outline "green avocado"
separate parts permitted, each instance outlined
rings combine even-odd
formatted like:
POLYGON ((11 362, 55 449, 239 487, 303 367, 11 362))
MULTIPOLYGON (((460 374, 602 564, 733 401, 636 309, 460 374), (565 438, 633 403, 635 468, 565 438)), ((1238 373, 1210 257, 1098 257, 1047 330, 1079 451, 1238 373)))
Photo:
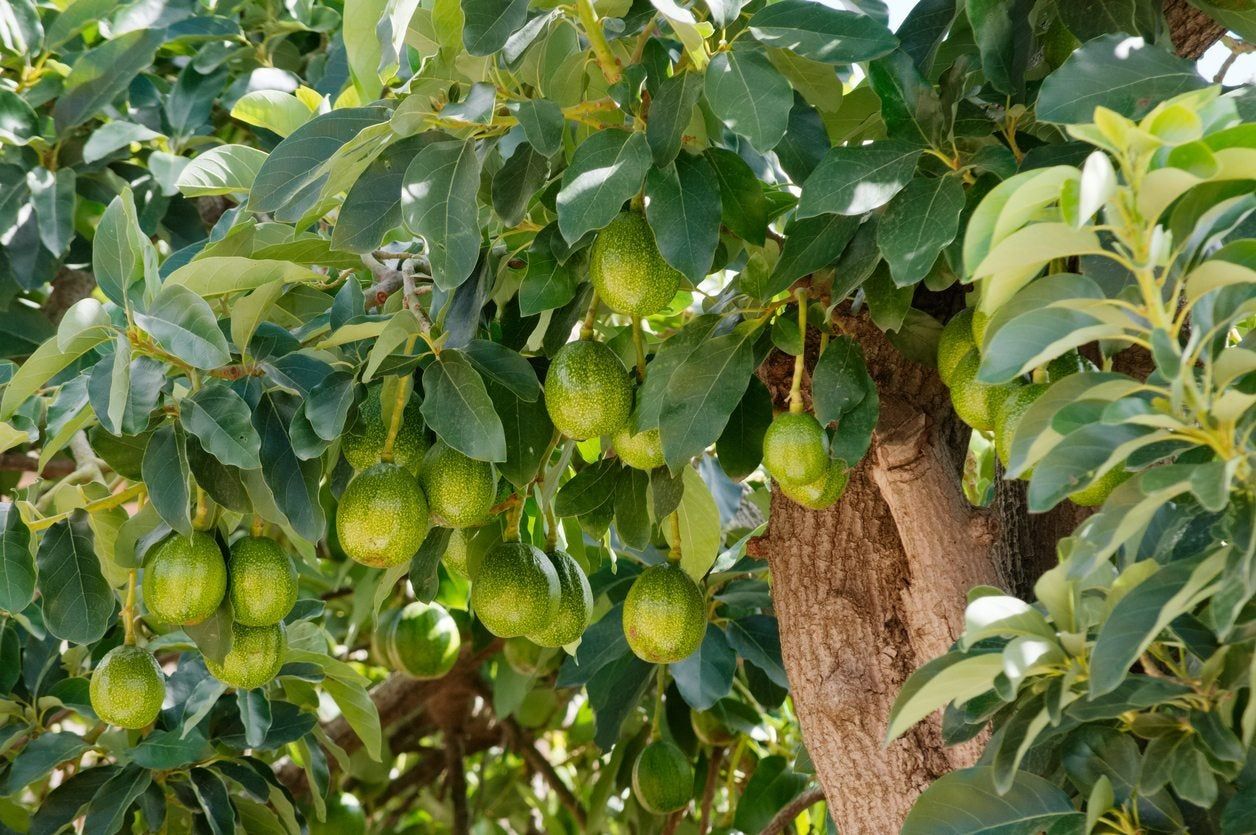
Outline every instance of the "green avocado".
POLYGON ((710 711, 690 711, 691 726, 696 736, 703 744, 714 746, 729 746, 736 738, 734 733, 725 723, 719 714, 712 710, 710 711))
POLYGON ((113 649, 102 658, 92 674, 89 691, 92 708, 100 719, 108 724, 127 729, 140 729, 152 724, 160 712, 166 691, 164 675, 152 654, 135 646, 123 645, 113 649))
POLYGON ((291 610, 297 599, 297 572, 291 559, 274 540, 263 537, 246 536, 231 545, 229 561, 230 593, 234 619, 247 626, 267 626, 281 621, 291 610))
POLYGON ((572 556, 559 548, 547 553, 559 578, 559 602, 557 612, 542 628, 529 634, 529 638, 538 645, 549 647, 567 646, 580 638, 588 624, 592 614, 593 600, 590 584, 582 569, 572 556))
POLYGON ((649 429, 633 434, 626 425, 613 435, 612 441, 616 454, 625 465, 639 470, 650 471, 664 465, 665 461, 659 428, 649 429))
POLYGON ((623 612, 623 627, 630 649, 640 658, 654 664, 674 663, 688 657, 700 646, 706 631, 706 615, 703 595, 698 586, 679 565, 669 563, 648 567, 633 583, 626 597, 623 612))
POLYGON ((457 624, 440 604, 415 601, 402 608, 391 629, 392 656, 402 671, 417 679, 433 679, 442 677, 452 668, 457 659, 462 639, 457 624))
POLYGON ((423 459, 419 479, 428 503, 430 513, 452 528, 464 528, 483 524, 488 519, 495 500, 497 479, 493 464, 473 459, 439 441, 428 452, 423 459))
POLYGON ((632 392, 627 370, 616 354, 603 343, 586 340, 566 344, 555 355, 547 373, 545 384, 545 397, 547 409, 554 424, 564 435, 579 440, 605 435, 612 435, 627 424, 632 402, 632 392))
POLYGON ((198 624, 210 617, 217 609, 227 591, 228 572, 220 547, 211 535, 195 531, 190 538, 174 533, 151 548, 144 559, 142 585, 145 607, 161 621, 182 626, 198 624))
POLYGON ((632 769, 632 787, 638 802, 646 809, 655 814, 669 814, 687 807, 693 795, 694 772, 690 763, 678 746, 668 740, 658 740, 647 745, 637 757, 632 769))
POLYGON ((1087 487, 1071 494, 1067 497, 1075 504, 1084 507, 1093 507, 1102 505, 1116 488, 1133 474, 1123 466, 1118 465, 1105 473, 1087 487))
POLYGON ((815 482, 803 485, 791 485, 780 482, 780 487, 785 496, 801 506, 814 510, 822 510, 832 506, 842 495, 849 479, 849 468, 843 460, 831 460, 828 465, 825 474, 815 482))
POLYGON ((996 407, 993 417, 996 454, 1005 468, 1009 465, 1011 445, 1017 427, 1031 405, 1050 387, 1046 383, 1033 383, 1015 389, 1004 397, 996 407))
POLYGON ((827 471, 829 460, 827 436, 816 418, 806 413, 785 412, 777 416, 768 427, 763 440, 763 463, 773 477, 781 484, 800 485, 812 484, 823 477, 827 471))
POLYGON ((981 358, 976 349, 971 349, 960 361, 951 372, 949 383, 953 408, 962 421, 974 429, 985 432, 993 431, 995 408, 1015 389, 1024 384, 1018 381, 995 385, 983 383, 976 379, 980 365, 981 358))
POLYGON ((286 632, 283 623, 260 627, 252 627, 232 622, 232 645, 220 663, 207 656, 204 660, 210 673, 221 682, 241 690, 255 689, 271 681, 282 667, 287 647, 286 632))
POLYGON ((558 574, 551 560, 541 551, 532 545, 516 541, 507 541, 497 545, 485 555, 472 585, 471 602, 473 610, 485 627, 496 636, 507 638, 521 636, 540 630, 555 616, 560 600, 560 587, 558 574))
MULTIPOLYGON (((365 399, 359 404, 357 419, 343 439, 341 449, 345 458, 355 470, 362 471, 380 462, 380 456, 386 440, 388 428, 383 421, 383 410, 380 397, 383 384, 376 384, 368 387, 365 399)), ((412 397, 406 405, 393 447, 393 461, 400 466, 412 471, 418 468, 428 445, 418 399, 412 397)))
POLYGON ((949 383, 952 372, 969 351, 977 347, 973 334, 973 310, 967 307, 950 319, 943 328, 939 340, 937 352, 937 364, 939 375, 944 382, 949 383))
POLYGON ((342 549, 354 560, 370 567, 385 568, 408 562, 417 551, 429 529, 429 516, 427 502, 416 480, 408 471, 393 463, 379 463, 360 473, 351 480, 341 496, 336 513, 336 534, 342 549))
POLYGON ((326 806, 325 820, 320 822, 315 814, 307 813, 306 817, 309 835, 366 835, 366 817, 357 798, 352 795, 343 793, 328 799, 326 806))
POLYGON ((589 276, 599 298, 614 312, 635 316, 648 316, 661 310, 672 300, 680 286, 682 274, 668 264, 659 251, 654 234, 645 218, 638 212, 626 212, 619 215, 599 233, 590 251, 589 276))
POLYGON ((370 642, 370 654, 373 662, 380 666, 398 670, 401 666, 394 653, 393 632, 402 610, 396 608, 381 611, 376 619, 370 642))

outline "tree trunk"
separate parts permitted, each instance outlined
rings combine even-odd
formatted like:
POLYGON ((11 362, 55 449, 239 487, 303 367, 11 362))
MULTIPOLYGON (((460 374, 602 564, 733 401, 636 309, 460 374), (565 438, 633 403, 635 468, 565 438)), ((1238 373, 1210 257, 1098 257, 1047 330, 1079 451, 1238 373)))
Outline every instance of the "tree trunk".
MULTIPOLYGON (((889 711, 904 681, 920 664, 945 652, 961 631, 966 593, 974 584, 992 584, 1024 595, 1040 572, 1053 563, 1055 541, 1072 529, 1077 517, 1069 511, 1031 518, 1024 511, 1022 485, 1001 483, 991 509, 973 508, 965 499, 960 486, 968 432, 951 411, 947 392, 934 371, 905 359, 866 318, 847 318, 843 324, 862 347, 882 400, 871 452, 854 471, 842 500, 826 512, 807 511, 774 490, 768 533, 752 545, 752 552, 769 560, 785 665, 807 745, 829 803, 829 811, 843 835, 897 832, 916 795, 941 774, 974 762, 982 741, 944 748, 937 717, 917 726, 887 748, 883 744, 889 711)), ((775 356, 765 365, 763 377, 780 402, 788 389, 789 357, 775 356)))

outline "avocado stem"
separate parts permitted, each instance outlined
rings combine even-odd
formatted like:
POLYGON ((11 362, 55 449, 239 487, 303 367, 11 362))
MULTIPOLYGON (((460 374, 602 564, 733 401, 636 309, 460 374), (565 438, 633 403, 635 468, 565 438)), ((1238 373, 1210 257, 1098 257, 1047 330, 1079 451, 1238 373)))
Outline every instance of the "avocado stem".
POLYGON ((588 340, 592 338, 593 332, 593 325, 596 315, 599 303, 600 302, 596 291, 591 295, 589 306, 581 327, 580 336, 580 340, 588 340))
POLYGON ((136 644, 134 616, 136 589, 137 571, 133 569, 128 573, 128 587, 126 599, 121 615, 124 628, 124 643, 130 647, 136 644))
POLYGON ((523 505, 522 500, 517 500, 506 509, 506 529, 504 539, 508 542, 518 542, 521 538, 521 521, 523 505))
MULTIPOLYGON (((405 408, 408 404, 412 386, 412 378, 408 375, 399 379, 392 412, 386 437, 380 455, 380 461, 387 463, 393 460, 395 442, 402 423, 405 408)), ((414 336, 407 341, 407 354, 413 347, 414 336)))
POLYGON ((791 413, 801 413, 803 409, 803 402, 801 394, 801 388, 805 362, 805 350, 807 323, 807 289, 801 287, 796 290, 794 294, 798 304, 798 315, 800 346, 800 352, 796 355, 790 393, 789 409, 791 413))
POLYGON ((260 515, 254 514, 250 528, 250 534, 254 537, 263 537, 265 530, 265 522, 260 515))
POLYGON ((657 670, 657 680, 655 704, 652 717, 651 736, 652 740, 659 739, 661 730, 661 723, 664 707, 664 693, 666 685, 666 665, 658 665, 657 670))
POLYGON ((669 560, 673 562, 678 562, 681 558, 682 554, 681 533, 679 514, 677 510, 672 513, 670 517, 671 533, 671 545, 668 556, 669 560))
POLYGON ((640 317, 633 317, 632 324, 632 337, 636 355, 636 369, 639 382, 644 384, 646 376, 646 357, 644 347, 643 331, 640 317))
POLYGON ((210 512, 208 497, 205 491, 197 484, 196 491, 196 498, 195 513, 192 522, 192 527, 196 530, 204 530, 207 526, 209 520, 210 512))

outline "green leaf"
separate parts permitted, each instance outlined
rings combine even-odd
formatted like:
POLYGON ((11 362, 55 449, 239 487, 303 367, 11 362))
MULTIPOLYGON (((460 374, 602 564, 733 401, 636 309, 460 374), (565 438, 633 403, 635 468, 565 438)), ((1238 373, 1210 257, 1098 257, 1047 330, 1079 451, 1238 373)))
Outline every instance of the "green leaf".
POLYGON ((323 689, 333 698, 346 721, 362 741, 365 749, 374 760, 379 761, 381 757, 382 735, 378 710, 360 680, 351 680, 328 671, 328 676, 323 683, 323 689))
POLYGON ((708 624, 703 641, 698 650, 682 661, 671 664, 669 670, 682 697, 695 710, 702 711, 710 709, 716 702, 731 692, 737 657, 723 632, 717 627, 708 624))
POLYGON ((792 283, 803 276, 836 262, 859 228, 860 218, 839 214, 823 214, 813 217, 793 220, 786 228, 786 238, 785 245, 765 287, 759 295, 764 300, 787 290, 792 283))
POLYGON ((563 173, 562 186, 557 197, 558 224, 563 238, 572 245, 587 233, 604 227, 621 211, 623 204, 637 193, 652 162, 649 147, 644 133, 607 129, 595 133, 577 147, 570 164, 563 173))
POLYGON ((1072 256, 1097 254, 1103 252, 1096 232, 1090 229, 1077 229, 1067 223, 1053 223, 1032 224, 1008 236, 999 242, 980 263, 973 266, 972 275, 974 279, 997 275, 1001 273, 1022 270, 1030 275, 1053 259, 1072 256))
POLYGON ((510 36, 525 24, 529 0, 462 0, 461 4, 464 18, 463 31, 463 43, 468 53, 474 56, 487 56, 499 52, 505 45, 510 36))
MULTIPOLYGON (((198 731, 184 734, 176 730, 160 730, 149 734, 134 748, 131 759, 135 763, 145 768, 157 770, 173 770, 209 758, 214 753, 205 736, 198 731)), ((208 677, 202 682, 216 682, 220 693, 226 689, 224 684, 208 677)))
POLYGON ((554 432, 543 398, 539 397, 532 401, 519 398, 510 390, 493 382, 491 378, 486 383, 486 389, 502 424, 506 443, 506 460, 498 464, 498 469, 503 476, 520 490, 532 482, 540 470, 554 432))
POLYGON ((1045 512, 1073 493, 1089 486, 1098 478, 1120 464, 1130 453, 1142 447, 1164 440, 1167 434, 1150 427, 1129 423, 1111 425, 1104 423, 1089 423, 1065 435, 1036 466, 1030 480, 1027 501, 1030 512, 1045 512))
POLYGON ((941 251, 954 240, 965 203, 964 189, 958 177, 945 175, 932 178, 916 177, 889 202, 877 225, 877 243, 890 268, 895 284, 900 287, 918 284, 927 276, 941 251))
POLYGON ((539 98, 510 102, 508 107, 518 120, 530 145, 544 156, 551 157, 561 148, 565 121, 561 107, 554 102, 539 98))
POLYGON ((746 391, 716 443, 716 456, 718 463, 728 477, 736 481, 741 481, 758 469, 762 459, 762 440, 772 420, 772 404, 770 395, 758 377, 752 377, 746 391))
POLYGON ((428 246, 434 281, 439 288, 449 290, 457 288, 472 274, 479 258, 481 235, 478 219, 477 193, 480 181, 480 164, 474 140, 435 143, 422 148, 407 168, 404 176, 401 200, 401 213, 406 227, 415 234, 423 237, 428 246))
POLYGON ((900 51, 873 62, 868 65, 868 83, 881 102, 881 117, 887 135, 893 140, 903 140, 916 144, 931 145, 936 148, 946 146, 952 116, 950 110, 943 107, 938 92, 916 67, 910 57, 900 51))
POLYGON ((65 254, 74 235, 73 218, 76 196, 75 192, 76 178, 73 168, 61 168, 53 172, 41 167, 28 171, 26 178, 36 219, 38 223, 40 240, 51 253, 58 256, 65 254))
POLYGON ((1225 567, 1227 552, 1223 549, 1209 554, 1176 561, 1162 567, 1123 597, 1100 627, 1091 656, 1091 675, 1089 691, 1092 698, 1111 692, 1123 681, 1130 667, 1160 633, 1178 616, 1189 611, 1212 592, 1212 584, 1225 567))
POLYGON ((573 264, 560 262, 554 253, 552 243, 560 234, 556 225, 551 224, 537 234, 527 253, 528 266, 520 287, 518 296, 520 315, 529 316, 545 311, 563 307, 574 298, 580 278, 573 264))
POLYGON ((234 194, 248 194, 268 157, 265 152, 244 145, 228 144, 210 149, 199 155, 183 169, 178 178, 177 187, 185 197, 195 197, 234 194))
POLYGON ((912 673, 897 696, 890 713, 890 721, 886 735, 887 742, 897 738, 926 716, 950 702, 961 703, 992 689, 996 676, 1003 672, 1003 660, 1000 652, 971 655, 952 652, 927 662, 912 673))
POLYGON ((743 394, 754 369, 754 342, 758 332, 750 324, 742 324, 732 332, 704 342, 684 358, 667 380, 659 416, 659 426, 665 458, 671 471, 677 472, 693 457, 700 454, 718 439, 743 394))
POLYGON ((121 194, 113 198, 103 214, 96 228, 92 249, 92 266, 97 282, 105 296, 116 304, 123 305, 130 286, 144 275, 144 244, 146 240, 140 227, 137 211, 130 188, 124 188, 121 194))
POLYGON ((748 26, 755 38, 769 46, 783 48, 816 61, 847 64, 871 60, 887 54, 897 46, 898 40, 881 22, 868 15, 837 9, 809 0, 782 0, 761 9, 751 17, 748 26))
POLYGON ((53 108, 53 114, 57 133, 63 134, 86 121, 108 105, 127 88, 137 75, 152 65, 156 50, 164 38, 163 30, 143 28, 123 34, 81 54, 74 62, 53 108))
POLYGON ((788 688, 788 680, 782 663, 778 621, 773 615, 750 615, 730 622, 727 627, 727 636, 731 645, 740 656, 764 672, 773 683, 782 688, 788 688))
POLYGON ((184 439, 173 424, 166 424, 159 428, 149 440, 144 450, 141 468, 143 479, 147 486, 150 501, 164 522, 176 531, 186 536, 191 534, 189 474, 186 450, 184 439))
POLYGON ((208 823, 210 831, 215 835, 232 835, 235 830, 235 814, 226 785, 220 777, 205 768, 194 768, 189 771, 190 784, 208 823))
POLYGON ((11 764, 0 794, 6 796, 16 794, 29 785, 47 776, 59 764, 79 757, 90 748, 78 734, 67 732, 49 732, 36 737, 25 746, 11 764))
POLYGON ((843 417, 858 407, 870 392, 875 392, 875 385, 867 369, 863 354, 857 342, 844 334, 833 338, 817 360, 812 372, 812 396, 815 415, 822 425, 842 421, 843 417))
POLYGON ((146 313, 134 313, 136 324, 147 331, 160 346, 192 367, 206 370, 220 367, 229 363, 231 359, 226 338, 219 328, 213 311, 201 296, 184 286, 169 283, 163 286, 146 313))
POLYGON ((680 153, 673 163, 663 168, 652 168, 646 177, 646 215, 661 253, 667 262, 696 284, 703 280, 711 270, 718 240, 721 214, 720 194, 712 168, 703 157, 680 153))
POLYGON ((44 623, 50 633, 71 643, 88 644, 97 641, 105 634, 115 607, 114 595, 103 575, 93 548, 93 539, 84 513, 76 512, 70 519, 57 522, 44 534, 36 555, 38 579, 44 623))
POLYGON ((438 360, 431 363, 423 373, 424 398, 421 411, 428 426, 449 446, 476 460, 499 462, 506 461, 506 444, 503 426, 488 395, 483 379, 462 352, 450 349, 442 352, 438 360))
POLYGON ((380 243, 388 231, 402 224, 402 188, 407 167, 418 152, 431 141, 427 136, 420 135, 403 139, 385 148, 366 168, 349 189, 340 208, 336 224, 332 232, 331 244, 335 249, 361 253, 373 251, 380 243))
POLYGON ((202 447, 222 463, 244 469, 254 469, 261 466, 259 455, 261 440, 251 423, 251 412, 246 402, 235 391, 225 384, 210 384, 180 401, 180 421, 187 432, 199 439, 202 447))
POLYGON ((287 283, 309 283, 325 281, 326 277, 309 268, 288 261, 238 256, 211 256, 197 259, 177 269, 166 278, 164 287, 181 286, 204 298, 208 298, 253 290, 276 281, 287 283))
POLYGON ((809 782, 808 777, 793 770, 784 756, 778 754, 761 758, 756 764, 754 772, 738 798, 734 824, 737 829, 744 832, 762 832, 779 811, 803 790, 809 782))
POLYGON ((1145 115, 1158 103, 1181 93, 1202 88, 1208 83, 1196 72, 1193 64, 1158 45, 1150 45, 1124 34, 1115 34, 1093 39, 1071 54, 1064 64, 1044 79, 1037 99, 1036 114, 1040 121, 1062 123, 1091 123, 1096 108, 1102 106, 1128 118, 1137 119, 1145 115))
POLYGON ((920 147, 898 140, 882 140, 859 146, 841 146, 830 149, 825 157, 803 184, 797 212, 799 219, 827 213, 846 215, 862 215, 887 203, 911 181, 921 152, 920 147))
MULTIPOLYGON (((685 467, 682 472, 684 489, 677 511, 680 526, 681 546, 681 567, 696 581, 701 581, 713 564, 719 552, 722 540, 720 515, 710 490, 697 472, 691 467, 685 467)), ((667 542, 671 544, 672 534, 670 526, 664 526, 667 542)))
POLYGON ((541 392, 541 386, 531 365, 517 352, 501 344, 482 339, 473 339, 461 351, 486 381, 495 383, 508 390, 517 397, 529 403, 537 401, 541 392))
POLYGON ((586 686, 589 703, 595 714, 595 744, 604 751, 611 749, 616 743, 625 720, 650 686, 653 679, 654 667, 630 653, 626 653, 604 665, 590 678, 586 686))
POLYGON ((707 67, 705 75, 705 97, 713 113, 733 132, 745 137, 755 149, 763 153, 772 149, 784 135, 793 101, 793 93, 788 83, 760 51, 724 51, 716 54, 707 67))
POLYGON ((318 460, 301 461, 295 454, 286 428, 292 425, 296 409, 296 398, 277 391, 264 393, 253 411, 253 423, 261 440, 260 454, 262 475, 274 498, 275 503, 293 529, 301 536, 314 542, 325 534, 326 522, 319 500, 319 485, 322 467, 318 460))
POLYGON ((83 161, 89 164, 94 163, 107 157, 111 154, 134 143, 144 142, 163 136, 143 125, 121 120, 117 120, 103 124, 93 132, 83 147, 83 161))
POLYGON ((674 160, 681 149, 684 131, 692 118, 693 111, 703 90, 703 76, 696 72, 681 72, 663 80, 651 102, 646 134, 655 165, 661 168, 674 160))
POLYGON ((103 835, 113 835, 125 825, 127 813, 133 803, 146 791, 152 780, 152 772, 145 768, 129 765, 108 780, 95 795, 88 807, 84 826, 85 830, 103 835))
POLYGON ((286 137, 311 119, 314 114, 302 101, 292 94, 276 90, 256 90, 247 93, 239 98, 231 108, 230 114, 232 118, 270 131, 282 137, 286 137))
POLYGON ((524 217, 535 194, 546 181, 549 171, 548 160, 528 143, 521 143, 493 177, 491 191, 493 209, 507 227, 516 226, 524 217))
POLYGON ((1009 789, 1002 794, 995 788, 994 767, 980 766, 948 773, 934 781, 916 801, 902 828, 903 835, 1006 835, 1012 833, 1081 833, 1085 817, 1075 809, 1068 794, 1048 780, 1026 772, 1017 773, 1009 789))
POLYGON ((36 566, 31 547, 31 535, 16 509, 11 505, 0 514, 0 592, 0 609, 10 614, 21 613, 33 601, 36 585, 36 566))
POLYGON ((983 73, 992 87, 1016 100, 1024 97, 1025 73, 1033 48, 1033 32, 1030 14, 1033 4, 1027 0, 966 0, 966 11, 980 52, 983 73))

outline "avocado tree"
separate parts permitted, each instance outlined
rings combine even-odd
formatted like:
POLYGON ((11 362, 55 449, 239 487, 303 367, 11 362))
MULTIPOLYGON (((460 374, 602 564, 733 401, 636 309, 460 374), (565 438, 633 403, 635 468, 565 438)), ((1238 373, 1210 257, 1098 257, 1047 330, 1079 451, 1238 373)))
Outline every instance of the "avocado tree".
POLYGON ((471 831, 777 831, 786 826, 885 831, 1251 831, 1256 497, 1252 496, 1253 96, 1205 81, 1189 61, 1227 30, 1256 35, 1256 15, 1243 3, 1030 3, 924 0, 891 32, 884 3, 470 0, 11 1, 0 9, 0 397, 0 825, 19 831, 471 831))

